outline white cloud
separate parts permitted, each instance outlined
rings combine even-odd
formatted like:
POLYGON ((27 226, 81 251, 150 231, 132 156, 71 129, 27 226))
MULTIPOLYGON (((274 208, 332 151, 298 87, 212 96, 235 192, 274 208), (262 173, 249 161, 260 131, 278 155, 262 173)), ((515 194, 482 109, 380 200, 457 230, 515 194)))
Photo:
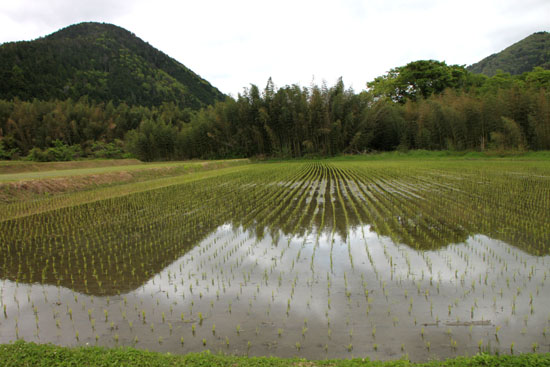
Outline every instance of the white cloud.
POLYGON ((122 14, 132 11, 133 2, 129 0, 123 1, 95 0, 91 1, 81 0, 51 0, 47 1, 35 0, 20 0, 16 1, 5 1, 0 4, 0 18, 2 22, 0 26, 1 37, 0 42, 34 39, 54 32, 59 29, 75 23, 91 20, 109 22, 114 20, 122 14))
POLYGON ((0 41, 35 38, 52 32, 67 25, 86 20, 112 22, 131 31, 152 45, 178 60, 225 92, 235 95, 252 82, 263 88, 270 75, 278 86, 297 83, 308 87, 314 75, 317 83, 325 78, 330 86, 340 76, 357 90, 363 89, 366 82, 392 68, 414 60, 431 58, 446 61, 450 64, 471 64, 518 41, 536 31, 549 30, 550 4, 547 0, 525 0, 520 3, 514 0, 465 0, 461 2, 441 0, 345 0, 338 2, 323 0, 281 0, 276 2, 255 0, 151 1, 70 1, 66 0, 40 1, 21 0, 0 5, 0 41))

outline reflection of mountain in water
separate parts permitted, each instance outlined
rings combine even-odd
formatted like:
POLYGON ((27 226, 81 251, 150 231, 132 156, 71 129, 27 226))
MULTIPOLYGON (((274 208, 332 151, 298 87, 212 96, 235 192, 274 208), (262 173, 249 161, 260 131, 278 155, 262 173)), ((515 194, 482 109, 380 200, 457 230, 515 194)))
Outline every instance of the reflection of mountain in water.
MULTIPOLYGON (((542 208, 549 206, 549 202, 538 202, 539 211, 527 209, 521 198, 505 191, 500 186, 504 182, 491 182, 486 176, 484 181, 470 182, 456 173, 452 174, 423 169, 413 171, 403 170, 394 172, 390 169, 381 168, 364 171, 360 169, 340 169, 325 165, 312 166, 313 175, 305 173, 296 180, 281 186, 285 188, 276 195, 277 199, 272 205, 265 204, 252 210, 259 215, 251 220, 246 216, 244 220, 234 217, 233 223, 255 229, 257 237, 262 237, 266 231, 275 237, 279 229, 285 234, 303 235, 314 230, 330 234, 336 234, 345 241, 349 230, 368 223, 378 235, 389 236, 395 243, 402 243, 416 249, 436 249, 449 244, 463 242, 472 234, 482 233, 515 245, 535 255, 549 254, 549 246, 545 245, 550 237, 548 214, 542 208)), ((520 177, 517 184, 522 186, 520 177)))
MULTIPOLYGON (((301 236, 322 234, 346 243, 349 231, 367 223, 374 232, 416 249, 436 249, 449 244, 462 242, 473 233, 481 233, 517 246, 532 254, 547 254, 550 235, 547 202, 539 201, 520 178, 503 177, 495 172, 448 172, 426 168, 407 169, 383 166, 341 165, 339 169, 326 163, 255 165, 236 173, 129 195, 1 222, 0 277, 29 283, 36 282, 61 285, 86 294, 108 295, 135 289, 182 255, 225 222, 251 230, 261 239, 268 233, 276 240, 280 234, 301 236)), ((542 185, 539 178, 531 177, 529 185, 542 185)))
POLYGON ((250 230, 225 224, 215 229, 195 246, 146 281, 138 288, 121 296, 93 297, 74 293, 66 288, 19 284, 7 281, 2 282, 3 299, 9 317, 0 323, 0 343, 8 343, 19 337, 28 341, 69 345, 95 344, 95 335, 102 335, 98 342, 102 346, 130 346, 162 352, 178 353, 199 352, 206 348, 232 354, 269 355, 306 358, 349 358, 351 354, 346 347, 352 341, 354 357, 392 358, 404 348, 413 361, 426 361, 436 355, 441 359, 478 352, 478 341, 499 331, 497 348, 515 343, 516 353, 531 352, 533 343, 539 343, 547 319, 546 307, 550 302, 550 295, 544 284, 550 257, 532 256, 505 243, 480 235, 469 236, 466 241, 433 251, 420 251, 378 235, 368 225, 351 228, 343 240, 335 231, 313 232, 305 236, 286 235, 279 230, 275 239, 267 232, 261 240, 250 230), (459 341, 453 350, 450 346, 451 337, 459 341), (375 351, 373 343, 388 346, 375 351), (297 340, 303 345, 299 351, 294 347, 297 340), (431 343, 431 351, 424 346, 426 342, 431 343), (224 336, 230 337, 229 347, 224 336), (75 328, 80 334, 75 340, 75 328), (426 330, 420 338, 421 328, 426 330))

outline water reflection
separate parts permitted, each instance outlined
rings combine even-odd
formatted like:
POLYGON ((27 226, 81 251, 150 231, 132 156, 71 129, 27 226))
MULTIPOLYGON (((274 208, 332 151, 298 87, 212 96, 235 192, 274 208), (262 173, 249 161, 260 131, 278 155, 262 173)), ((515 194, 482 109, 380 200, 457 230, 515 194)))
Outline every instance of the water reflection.
POLYGON ((465 241, 434 250, 417 250, 376 233, 370 225, 356 226, 342 236, 335 230, 310 230, 302 235, 288 235, 280 231, 274 236, 268 232, 257 238, 255 231, 225 224, 217 227, 198 244, 133 291, 107 297, 95 297, 72 291, 62 286, 27 285, 6 280, 2 282, 1 303, 5 311, 0 328, 0 342, 8 342, 17 338, 66 345, 84 344, 115 345, 133 345, 139 348, 180 353, 207 349, 229 353, 257 355, 298 356, 315 359, 367 356, 378 359, 389 359, 406 353, 413 360, 427 360, 434 354, 441 358, 487 350, 509 352, 512 342, 516 352, 530 352, 534 343, 541 345, 548 326, 547 305, 550 301, 546 280, 550 256, 532 256, 517 248, 482 235, 469 236, 465 241))
MULTIPOLYGON (((357 232, 367 232, 365 236, 388 237, 392 242, 422 251, 439 249, 453 243, 467 242, 476 233, 504 241, 535 255, 548 255, 549 223, 544 211, 527 210, 517 202, 500 203, 500 196, 493 197, 489 187, 428 172, 393 175, 384 170, 366 172, 339 169, 323 164, 310 164, 287 169, 287 178, 280 181, 280 172, 269 167, 252 179, 248 175, 228 174, 222 182, 215 178, 157 189, 0 222, 0 277, 21 283, 39 283, 66 287, 88 295, 116 295, 134 290, 146 283, 159 272, 216 231, 219 226, 229 222, 234 228, 244 228, 260 240, 266 238, 281 246, 285 238, 308 238, 308 243, 341 243, 350 248, 357 232)), ((543 207, 547 204, 531 200, 530 205, 543 207)), ((494 192, 502 189, 496 182, 494 192)), ((356 262, 363 261, 364 253, 356 262)))

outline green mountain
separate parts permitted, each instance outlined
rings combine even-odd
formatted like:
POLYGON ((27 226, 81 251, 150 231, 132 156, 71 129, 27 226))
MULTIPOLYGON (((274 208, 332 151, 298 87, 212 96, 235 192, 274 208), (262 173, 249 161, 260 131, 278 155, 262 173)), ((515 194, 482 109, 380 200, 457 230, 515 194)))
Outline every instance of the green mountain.
POLYGON ((172 102, 181 107, 197 108, 224 99, 224 95, 216 88, 189 69, 121 27, 109 24, 88 22, 69 26, 48 36, 31 41, 12 42, 0 45, 0 99, 10 99, 17 97, 23 100, 39 99, 43 100, 72 98, 77 99, 86 95, 94 101, 119 103, 124 102, 131 105, 153 106, 168 102, 172 102))
POLYGON ((532 71, 534 67, 541 67, 545 69, 550 69, 550 33, 546 32, 537 32, 512 45, 500 52, 492 55, 468 67, 467 70, 474 73, 479 73, 491 76, 495 75, 499 69, 512 75, 519 75, 525 72, 532 71))

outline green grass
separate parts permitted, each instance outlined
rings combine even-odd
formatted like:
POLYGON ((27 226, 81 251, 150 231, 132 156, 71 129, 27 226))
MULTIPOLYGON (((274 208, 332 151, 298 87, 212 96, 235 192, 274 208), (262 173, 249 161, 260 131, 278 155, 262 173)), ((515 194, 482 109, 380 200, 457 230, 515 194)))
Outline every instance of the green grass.
POLYGON ((469 160, 474 159, 511 159, 550 160, 550 151, 498 151, 486 151, 482 152, 472 151, 437 151, 415 150, 405 152, 397 151, 372 153, 363 155, 342 155, 330 159, 336 161, 391 160, 426 159, 465 159, 469 160))
POLYGON ((405 359, 390 361, 371 361, 367 359, 353 359, 310 361, 303 359, 286 359, 271 357, 244 357, 223 355, 207 352, 178 355, 157 353, 128 348, 77 347, 73 348, 62 347, 18 341, 12 344, 4 344, 0 346, 0 365, 5 367, 26 366, 40 367, 61 366, 186 366, 275 366, 331 366, 335 367, 346 366, 457 366, 550 366, 550 354, 523 354, 515 356, 505 355, 500 356, 484 354, 468 357, 459 357, 442 361, 433 361, 426 363, 412 363, 405 359))
POLYGON ((297 161, 303 161, 305 162, 313 160, 330 161, 348 161, 352 162, 371 161, 435 160, 447 161, 448 160, 550 160, 550 151, 519 151, 489 150, 481 152, 477 151, 456 151, 444 150, 440 151, 418 150, 411 150, 407 151, 372 152, 365 154, 343 154, 331 157, 316 155, 285 159, 273 157, 261 160, 259 161, 266 162, 297 161))

